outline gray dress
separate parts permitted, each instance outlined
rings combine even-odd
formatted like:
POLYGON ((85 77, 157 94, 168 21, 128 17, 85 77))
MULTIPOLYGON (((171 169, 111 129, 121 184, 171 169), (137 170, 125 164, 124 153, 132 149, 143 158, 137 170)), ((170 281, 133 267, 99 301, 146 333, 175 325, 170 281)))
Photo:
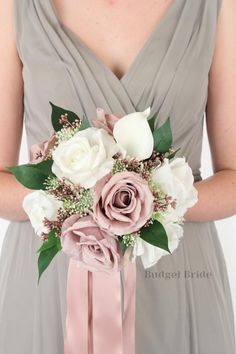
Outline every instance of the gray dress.
MULTIPOLYGON (((185 155, 197 180, 201 179, 200 167, 203 121, 207 101, 208 73, 211 65, 215 43, 216 28, 221 0, 174 0, 137 56, 126 74, 120 80, 103 63, 71 30, 60 22, 51 0, 15 0, 15 19, 17 34, 17 46, 23 66, 25 122, 29 146, 48 138, 52 132, 49 101, 74 111, 82 117, 85 112, 90 119, 94 119, 96 106, 103 107, 105 111, 125 114, 151 106, 151 114, 157 114, 157 124, 161 124, 170 115, 174 138, 174 145, 181 148, 178 155, 185 155)), ((136 354, 235 354, 235 346, 233 313, 231 297, 225 262, 214 222, 187 222, 184 227, 184 235, 177 250, 171 255, 164 256, 157 264, 145 272, 140 261, 137 261, 136 327, 136 354)), ((35 235, 29 222, 11 222, 4 241, 0 263, 0 354, 63 354, 63 339, 65 327, 68 257, 62 253, 56 257, 37 286, 37 250, 42 241, 35 235)))

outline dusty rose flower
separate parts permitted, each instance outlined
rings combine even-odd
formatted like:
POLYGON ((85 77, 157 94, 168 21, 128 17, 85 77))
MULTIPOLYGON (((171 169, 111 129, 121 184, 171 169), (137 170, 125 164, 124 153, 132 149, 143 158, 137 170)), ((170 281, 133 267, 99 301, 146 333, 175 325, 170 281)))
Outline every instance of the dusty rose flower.
POLYGON ((117 235, 129 234, 138 231, 150 218, 153 212, 153 202, 154 200, 153 195, 149 188, 147 181, 141 178, 139 174, 132 172, 121 172, 111 176, 106 176, 95 185, 94 192, 94 203, 93 207, 94 217, 100 227, 107 229, 117 235))
POLYGON ((117 121, 122 117, 120 115, 120 117, 113 114, 105 114, 104 110, 103 109, 98 107, 96 110, 97 115, 97 119, 93 121, 93 125, 97 128, 102 128, 112 135, 114 126, 117 121))
POLYGON ((56 141, 56 137, 54 133, 48 140, 41 143, 32 145, 30 149, 30 163, 38 163, 44 160, 46 156, 49 152, 54 146, 56 141))
POLYGON ((104 272, 118 271, 121 265, 122 257, 120 253, 120 249, 116 237, 112 233, 107 230, 102 230, 94 220, 92 216, 87 216, 80 218, 79 215, 73 215, 64 221, 62 227, 61 242, 63 251, 78 262, 79 265, 89 271, 106 271, 104 272))

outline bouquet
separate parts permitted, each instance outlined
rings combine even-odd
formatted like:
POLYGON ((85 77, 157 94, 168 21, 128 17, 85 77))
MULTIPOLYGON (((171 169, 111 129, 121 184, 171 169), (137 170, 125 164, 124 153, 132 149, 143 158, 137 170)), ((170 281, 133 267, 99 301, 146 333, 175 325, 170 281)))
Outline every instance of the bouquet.
POLYGON ((197 191, 193 185, 194 181, 192 171, 184 157, 179 158, 175 156, 177 151, 172 146, 172 134, 169 117, 159 128, 155 127, 155 117, 150 117, 150 107, 143 111, 120 116, 113 114, 106 114, 102 108, 97 108, 95 120, 90 124, 86 116, 81 119, 73 112, 61 108, 50 102, 52 109, 51 115, 54 132, 48 141, 32 146, 30 152, 30 163, 9 168, 20 183, 32 190, 24 199, 23 206, 37 235, 41 237, 42 244, 38 251, 38 280, 59 251, 63 251, 70 257, 77 261, 79 266, 89 271, 99 271, 110 272, 119 271, 128 262, 140 256, 145 268, 152 266, 163 256, 173 252, 177 248, 179 241, 183 234, 184 215, 187 209, 197 202, 197 191))

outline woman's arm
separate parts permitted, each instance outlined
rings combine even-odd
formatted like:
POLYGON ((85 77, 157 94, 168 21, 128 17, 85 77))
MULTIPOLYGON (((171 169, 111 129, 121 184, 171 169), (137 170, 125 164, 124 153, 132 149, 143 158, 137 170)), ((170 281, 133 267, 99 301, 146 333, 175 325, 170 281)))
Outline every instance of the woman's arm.
POLYGON ((23 110, 23 94, 22 69, 21 62, 18 56, 16 47, 13 14, 13 1, 0 0, 0 103, 0 192, 0 217, 13 220, 25 220, 28 218, 22 208, 22 202, 23 198, 29 191, 17 182, 16 179, 5 170, 5 166, 12 166, 18 163, 20 145, 22 132, 23 110))
POLYGON ((211 150, 214 171, 214 175, 202 181, 194 183, 199 193, 199 202, 186 212, 185 217, 187 221, 204 221, 221 219, 232 215, 236 213, 236 0, 222 0, 221 10, 219 15, 216 45, 213 61, 210 71, 209 80, 209 93, 206 112, 208 136, 211 150))

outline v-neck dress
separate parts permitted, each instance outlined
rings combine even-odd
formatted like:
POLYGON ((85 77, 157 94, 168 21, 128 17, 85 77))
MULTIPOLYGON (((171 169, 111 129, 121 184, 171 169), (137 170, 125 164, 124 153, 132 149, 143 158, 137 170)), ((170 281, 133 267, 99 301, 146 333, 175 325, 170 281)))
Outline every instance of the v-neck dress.
MULTIPOLYGON (((96 107, 101 107, 108 113, 126 114, 151 107, 151 115, 156 115, 158 127, 170 116, 174 139, 174 146, 180 149, 177 156, 185 156, 192 169, 196 181, 201 179, 201 155, 204 114, 207 102, 208 75, 214 53, 217 21, 222 0, 174 0, 122 78, 118 78, 86 45, 81 39, 60 21, 52 0, 14 0, 15 20, 18 52, 23 65, 24 95, 24 118, 29 148, 32 144, 47 140, 52 132, 50 117, 51 111, 49 101, 76 112, 81 118, 85 113, 91 121, 96 117, 96 107)), ((156 265, 145 271, 139 258, 137 264, 135 338, 136 354, 235 354, 234 321, 231 295, 225 261, 214 222, 185 222, 184 234, 176 251, 163 257, 156 265)), ((10 222, 4 241, 0 262, 0 354, 63 354, 66 310, 66 290, 69 259, 64 253, 58 254, 37 285, 37 251, 42 241, 34 234, 30 222, 10 222)))

